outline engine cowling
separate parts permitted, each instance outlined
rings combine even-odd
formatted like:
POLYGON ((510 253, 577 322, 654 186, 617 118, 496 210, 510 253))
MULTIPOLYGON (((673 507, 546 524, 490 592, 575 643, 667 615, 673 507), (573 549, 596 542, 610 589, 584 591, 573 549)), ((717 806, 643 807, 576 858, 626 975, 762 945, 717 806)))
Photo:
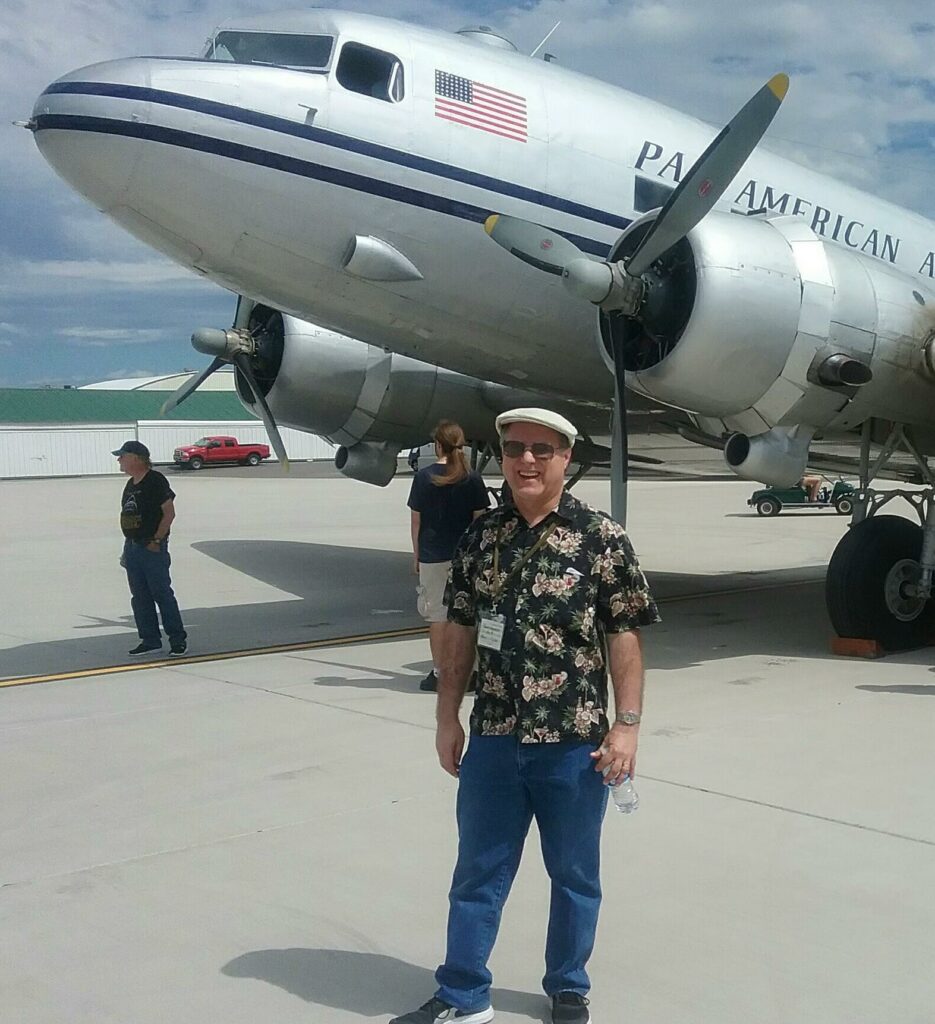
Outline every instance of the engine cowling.
MULTIPOLYGON (((601 337, 606 360, 614 337, 622 341, 630 386, 646 395, 704 418, 710 432, 760 434, 776 426, 803 425, 822 430, 852 429, 869 416, 922 424, 930 420, 933 390, 925 371, 924 344, 932 329, 935 291, 918 279, 882 261, 824 240, 800 219, 786 216, 767 219, 712 212, 653 266, 639 321, 617 312, 601 313, 601 337)), ((632 252, 656 215, 634 223, 615 245, 611 257, 619 260, 632 252)))
MULTIPOLYGON (((253 371, 278 424, 318 434, 339 446, 335 466, 347 476, 384 487, 393 476, 399 450, 425 442, 439 419, 457 420, 472 441, 494 441, 496 414, 512 407, 543 404, 542 394, 495 384, 386 351, 257 304, 251 312, 250 327, 257 341, 253 371)), ((601 435, 608 431, 608 410, 595 406, 548 400, 551 407, 567 415, 584 433, 601 435)), ((245 406, 252 410, 251 394, 238 377, 238 393, 245 406)))

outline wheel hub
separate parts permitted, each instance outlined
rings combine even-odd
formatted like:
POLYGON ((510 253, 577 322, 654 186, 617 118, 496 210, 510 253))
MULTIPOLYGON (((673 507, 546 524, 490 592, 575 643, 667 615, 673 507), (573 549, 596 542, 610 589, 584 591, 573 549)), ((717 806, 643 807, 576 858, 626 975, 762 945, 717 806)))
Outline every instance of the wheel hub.
POLYGON ((913 621, 920 615, 926 603, 925 599, 917 596, 917 590, 921 575, 921 568, 917 561, 910 559, 904 559, 895 563, 887 575, 884 585, 884 591, 887 608, 894 617, 904 622, 913 621))

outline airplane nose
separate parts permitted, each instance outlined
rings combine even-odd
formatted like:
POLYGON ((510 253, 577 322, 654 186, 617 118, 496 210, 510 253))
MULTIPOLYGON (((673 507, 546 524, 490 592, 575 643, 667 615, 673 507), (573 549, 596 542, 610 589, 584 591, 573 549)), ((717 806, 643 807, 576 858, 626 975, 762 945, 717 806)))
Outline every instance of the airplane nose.
POLYGON ((150 107, 149 92, 152 62, 144 57, 104 62, 78 69, 53 82, 36 100, 31 125, 37 145, 44 158, 63 179, 101 210, 106 211, 120 203, 126 195, 135 169, 141 157, 140 126, 148 123, 150 107))

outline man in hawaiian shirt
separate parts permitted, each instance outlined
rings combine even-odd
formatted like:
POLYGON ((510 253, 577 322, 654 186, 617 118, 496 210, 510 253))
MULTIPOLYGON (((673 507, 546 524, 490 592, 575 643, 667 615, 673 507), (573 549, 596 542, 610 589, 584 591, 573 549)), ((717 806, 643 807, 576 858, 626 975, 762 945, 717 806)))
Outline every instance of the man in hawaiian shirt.
POLYGON ((543 984, 555 1024, 587 1024, 589 980, 585 966, 592 952, 600 904, 599 845, 608 785, 634 775, 643 686, 640 627, 659 621, 657 609, 623 527, 564 492, 564 480, 577 430, 566 418, 544 409, 514 409, 497 417, 505 475, 514 503, 491 511, 470 525, 455 551, 447 599, 451 628, 438 689, 436 748, 442 768, 459 779, 457 810, 459 851, 450 893, 446 961, 436 970, 437 992, 425 1005, 390 1024, 485 1024, 493 1018, 487 963, 532 817, 537 821, 545 865, 552 884, 543 984), (470 722, 471 740, 462 760, 465 738, 458 711, 477 655, 477 694, 470 722), (608 666, 614 689, 615 721, 608 722, 608 666))

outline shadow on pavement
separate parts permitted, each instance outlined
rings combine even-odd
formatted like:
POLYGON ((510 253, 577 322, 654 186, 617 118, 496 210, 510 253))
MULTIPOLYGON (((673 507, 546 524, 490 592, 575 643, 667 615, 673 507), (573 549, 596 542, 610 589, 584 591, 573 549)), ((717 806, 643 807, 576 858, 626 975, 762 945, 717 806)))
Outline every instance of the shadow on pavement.
MULTIPOLYGON (((327 949, 292 948, 260 950, 247 953, 231 961, 222 968, 223 975, 236 978, 250 978, 267 982, 308 1002, 345 1011, 368 1018, 399 1015, 415 1008, 431 997, 436 988, 433 971, 383 954, 327 949)), ((492 1002, 496 1010, 524 1015, 533 1019, 545 1021, 548 1006, 545 995, 493 988, 492 1002)))
MULTIPOLYGON (((191 608, 184 605, 184 591, 180 595, 191 655, 202 655, 405 629, 424 625, 415 608, 414 581, 409 553, 309 543, 261 540, 257 541, 205 541, 191 546, 197 551, 284 594, 282 601, 191 608)), ((648 573, 652 589, 662 604, 663 623, 646 630, 648 665, 655 668, 677 668, 749 654, 794 657, 830 658, 830 630, 824 605, 822 567, 800 567, 770 571, 697 575, 674 573, 648 573)), ((85 614, 86 628, 126 626, 126 633, 92 636, 73 629, 70 638, 10 647, 0 651, 0 679, 126 665, 128 649, 137 642, 128 606, 126 618, 113 622, 85 614)), ((322 678, 323 685, 380 686, 407 690, 413 683, 408 677, 383 678, 378 673, 371 681, 322 678)), ((93 594, 82 592, 80 579, 74 583, 75 606, 93 609, 93 594)), ((921 658, 917 654, 890 656, 889 661, 921 658)), ((184 549, 173 556, 179 564, 186 558, 184 549)))

